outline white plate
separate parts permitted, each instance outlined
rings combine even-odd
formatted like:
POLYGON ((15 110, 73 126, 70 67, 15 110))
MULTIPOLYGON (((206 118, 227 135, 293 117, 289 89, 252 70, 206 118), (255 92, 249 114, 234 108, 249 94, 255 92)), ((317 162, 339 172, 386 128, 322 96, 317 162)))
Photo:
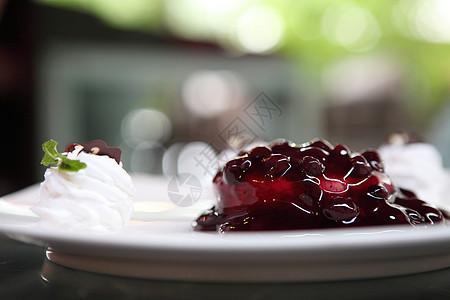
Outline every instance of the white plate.
POLYGON ((274 282, 332 280, 379 277, 428 271, 450 267, 450 227, 445 226, 417 229, 411 227, 397 226, 348 229, 245 233, 221 235, 214 233, 193 232, 191 222, 204 208, 210 205, 211 194, 205 189, 200 201, 195 207, 183 208, 173 206, 167 196, 167 182, 161 177, 134 176, 137 193, 135 206, 136 212, 130 225, 118 234, 100 234, 43 229, 37 225, 38 218, 28 209, 37 201, 37 185, 1 198, 0 203, 0 231, 14 239, 47 247, 47 257, 55 263, 78 269, 109 274, 157 279, 244 282, 256 282, 269 281, 274 282))

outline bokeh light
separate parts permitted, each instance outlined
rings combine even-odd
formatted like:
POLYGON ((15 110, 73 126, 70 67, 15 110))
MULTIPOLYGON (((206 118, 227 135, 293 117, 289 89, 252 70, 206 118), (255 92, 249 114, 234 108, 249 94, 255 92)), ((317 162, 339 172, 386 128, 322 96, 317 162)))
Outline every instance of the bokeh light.
POLYGON ((254 53, 268 53, 274 50, 282 44, 285 28, 285 24, 284 19, 278 11, 272 7, 267 5, 257 5, 249 8, 244 11, 239 18, 236 25, 236 42, 238 47, 245 52, 254 53))
POLYGON ((450 1, 446 0, 424 0, 419 2, 414 20, 417 31, 420 37, 425 40, 434 43, 450 43, 450 1))
POLYGON ((164 175, 168 177, 172 177, 178 174, 178 157, 184 146, 184 144, 182 143, 175 143, 171 145, 170 145, 165 152, 162 161, 162 171, 164 175))
POLYGON ((408 37, 417 39, 432 43, 450 44, 450 1, 444 0, 402 0, 397 3, 393 10, 392 17, 392 21, 397 30, 408 37))
POLYGON ((219 165, 218 159, 214 149, 206 143, 202 142, 190 142, 183 147, 178 156, 178 164, 177 168, 178 174, 187 173, 193 174, 201 181, 204 186, 208 186, 211 185, 212 180, 215 175, 218 171, 219 165), (211 153, 211 160, 207 160, 203 158, 202 153, 211 153))
POLYGON ((209 71, 205 70, 195 72, 189 75, 184 82, 182 89, 182 99, 184 104, 192 114, 200 117, 211 118, 224 113, 224 112, 235 109, 241 105, 244 100, 242 81, 235 73, 228 71, 209 71))
POLYGON ((330 66, 324 70, 322 79, 324 90, 333 97, 330 101, 341 104, 348 104, 357 101, 373 101, 373 99, 383 99, 383 95, 379 95, 397 88, 398 84, 402 77, 402 71, 395 59, 389 56, 377 55, 367 55, 358 57, 351 57, 340 61, 330 66))
POLYGON ((330 5, 325 12, 322 19, 322 26, 323 34, 331 43, 339 45, 351 51, 359 52, 368 51, 376 45, 380 37, 380 28, 374 16, 366 9, 350 2, 342 4, 340 3, 330 5))
POLYGON ((152 109, 138 109, 132 111, 127 114, 122 123, 122 136, 125 141, 132 146, 135 146, 142 142, 165 142, 170 137, 172 129, 172 124, 168 117, 160 111, 152 109))

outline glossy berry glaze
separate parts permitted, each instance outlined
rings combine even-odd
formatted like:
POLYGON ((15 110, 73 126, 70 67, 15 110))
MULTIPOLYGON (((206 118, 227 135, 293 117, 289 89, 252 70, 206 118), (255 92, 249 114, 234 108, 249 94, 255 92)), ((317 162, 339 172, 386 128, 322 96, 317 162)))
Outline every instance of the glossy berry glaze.
POLYGON ((247 231, 303 229, 382 225, 393 224, 432 224, 444 222, 449 215, 417 199, 413 192, 395 188, 388 177, 384 172, 383 165, 376 150, 368 150, 362 153, 351 153, 347 147, 339 144, 334 147, 325 140, 317 140, 298 146, 282 139, 281 141, 270 143, 269 147, 257 147, 230 161, 216 175, 213 182, 218 201, 211 210, 207 211, 194 222, 194 229, 200 231, 247 231))

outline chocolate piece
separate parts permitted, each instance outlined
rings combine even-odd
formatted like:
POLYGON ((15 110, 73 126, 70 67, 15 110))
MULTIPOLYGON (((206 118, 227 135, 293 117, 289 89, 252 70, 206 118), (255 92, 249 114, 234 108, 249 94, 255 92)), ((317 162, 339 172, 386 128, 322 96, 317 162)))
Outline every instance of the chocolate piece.
POLYGON ((75 151, 78 147, 83 147, 83 146, 77 143, 74 143, 70 144, 68 147, 67 145, 66 152, 71 152, 75 151))
POLYGON ((97 155, 106 155, 114 159, 118 164, 120 163, 121 155, 121 149, 119 148, 114 147, 110 147, 103 141, 98 139, 96 140, 90 141, 84 144, 83 147, 83 151, 87 153, 91 153, 97 155))

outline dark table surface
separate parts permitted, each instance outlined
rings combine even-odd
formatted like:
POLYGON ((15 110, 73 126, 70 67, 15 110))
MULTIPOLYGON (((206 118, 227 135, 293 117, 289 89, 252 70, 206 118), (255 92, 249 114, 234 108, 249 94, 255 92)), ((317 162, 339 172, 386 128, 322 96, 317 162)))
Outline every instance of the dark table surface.
POLYGON ((196 282, 176 282, 138 279, 104 275, 75 270, 56 265, 45 258, 45 252, 43 248, 18 242, 5 237, 0 237, 0 299, 6 300, 11 299, 423 299, 450 299, 450 268, 432 272, 378 279, 329 282, 318 282, 246 284, 202 283, 196 282))

